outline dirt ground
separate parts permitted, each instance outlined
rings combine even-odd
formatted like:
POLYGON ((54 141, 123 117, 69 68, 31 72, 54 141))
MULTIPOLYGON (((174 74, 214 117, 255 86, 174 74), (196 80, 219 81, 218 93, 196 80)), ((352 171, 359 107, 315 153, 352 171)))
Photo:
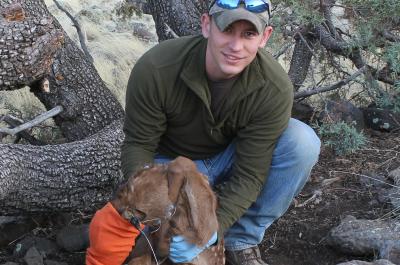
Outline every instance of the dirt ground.
MULTIPOLYGON (((383 217, 391 210, 391 206, 382 194, 383 185, 377 182, 371 181, 367 176, 380 178, 387 181, 388 172, 400 166, 400 133, 382 133, 369 131, 367 134, 370 141, 368 147, 351 155, 340 157, 335 156, 330 149, 323 148, 320 159, 313 171, 309 182, 285 215, 268 229, 261 247, 262 255, 270 265, 335 265, 341 262, 357 259, 368 261, 374 257, 356 257, 343 254, 328 246, 326 242, 326 237, 331 229, 339 224, 340 220, 347 215, 352 215, 358 218, 373 219, 383 217)), ((37 226, 32 229, 30 233, 53 239, 58 229, 57 222, 54 217, 42 217, 36 219, 37 226)), ((59 252, 52 259, 73 265, 84 264, 84 252, 73 253, 59 252)), ((9 261, 21 261, 12 257, 11 252, 16 243, 0 248, 0 264, 9 261)), ((85 221, 90 221, 87 217, 85 221)))
POLYGON ((340 220, 349 214, 357 218, 368 219, 382 218, 392 209, 388 201, 382 194, 382 190, 390 187, 370 179, 367 177, 372 177, 391 182, 386 178, 389 172, 400 166, 400 133, 383 133, 370 131, 368 133, 370 143, 368 147, 354 154, 342 157, 336 157, 328 148, 323 149, 318 163, 312 173, 311 178, 288 212, 268 229, 261 247, 263 257, 267 260, 270 265, 333 265, 346 261, 357 259, 367 261, 375 257, 356 257, 343 254, 328 246, 326 242, 326 237, 331 229, 339 224, 340 220))

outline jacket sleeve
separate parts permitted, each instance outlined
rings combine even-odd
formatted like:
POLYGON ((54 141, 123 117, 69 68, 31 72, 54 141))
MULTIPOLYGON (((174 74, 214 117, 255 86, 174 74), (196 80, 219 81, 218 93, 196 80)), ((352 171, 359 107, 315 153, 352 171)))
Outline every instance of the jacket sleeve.
POLYGON ((257 198, 267 178, 272 159, 272 154, 278 139, 287 126, 290 117, 293 100, 293 91, 292 86, 289 81, 285 88, 271 92, 256 109, 248 123, 238 131, 237 137, 235 159, 233 167, 233 174, 229 180, 217 187, 217 191, 219 202, 219 206, 217 212, 220 228, 220 233, 224 233, 235 221, 239 219, 257 198))
POLYGON ((121 161, 122 171, 125 177, 129 176, 140 167, 147 163, 152 163, 160 140, 161 135, 165 132, 166 126, 166 117, 162 110, 162 95, 158 80, 158 75, 156 69, 149 64, 148 59, 144 56, 136 63, 131 73, 128 83, 126 95, 125 117, 123 129, 125 137, 121 150, 121 161))

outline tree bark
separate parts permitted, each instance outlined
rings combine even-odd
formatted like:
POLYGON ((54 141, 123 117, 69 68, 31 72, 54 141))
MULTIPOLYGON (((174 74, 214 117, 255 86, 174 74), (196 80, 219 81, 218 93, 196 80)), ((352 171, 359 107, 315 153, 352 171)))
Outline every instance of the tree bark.
POLYGON ((294 87, 294 91, 298 91, 300 87, 303 83, 306 78, 311 62, 313 55, 313 53, 309 44, 313 45, 313 41, 314 42, 310 36, 303 37, 297 36, 296 38, 296 42, 295 46, 293 50, 291 62, 288 74, 292 82, 294 87))
POLYGON ((207 12, 208 0, 171 0, 167 1, 159 0, 148 0, 147 2, 146 11, 153 16, 155 22, 157 34, 160 42, 169 39, 174 38, 174 36, 168 31, 167 26, 178 36, 184 36, 198 34, 201 32, 200 23, 200 17, 202 13, 207 12))
POLYGON ((103 203, 110 198, 115 184, 121 180, 120 167, 120 145, 123 138, 122 127, 123 109, 112 93, 108 90, 95 69, 78 47, 69 38, 55 18, 50 14, 42 0, 1 0, 0 5, 0 90, 12 90, 28 85, 48 110, 60 104, 65 111, 54 118, 69 143, 57 145, 36 146, 11 144, 0 144, 0 211, 2 215, 12 215, 28 212, 66 211, 79 209, 86 210, 94 210, 94 206, 103 203), (41 88, 45 80, 49 81, 50 91, 41 88))
POLYGON ((109 125, 98 133, 79 141, 57 145, 36 146, 28 145, 6 144, 0 145, 0 215, 13 215, 25 213, 72 211, 79 209, 86 211, 93 211, 100 205, 109 200, 115 187, 123 179, 120 170, 120 145, 123 139, 122 122, 118 120, 109 125))
POLYGON ((0 90, 17 89, 27 84, 31 89, 48 110, 60 104, 66 111, 55 117, 55 121, 68 141, 80 140, 97 132, 113 121, 123 117, 123 110, 120 104, 107 88, 92 64, 66 34, 59 23, 48 11, 42 0, 6 0, 0 2, 0 13, 4 16, 0 17, 0 32, 7 33, 0 35, 1 62, 0 67, 0 90), (50 91, 44 91, 41 87, 42 79, 48 79, 50 83, 50 91))

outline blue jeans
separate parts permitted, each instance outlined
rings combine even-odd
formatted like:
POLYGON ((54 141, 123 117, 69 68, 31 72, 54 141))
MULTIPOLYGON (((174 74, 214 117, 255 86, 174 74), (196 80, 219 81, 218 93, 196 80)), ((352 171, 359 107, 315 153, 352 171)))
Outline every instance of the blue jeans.
MULTIPOLYGON (((285 213, 294 197, 298 194, 305 184, 310 174, 312 168, 318 160, 320 148, 320 140, 312 129, 307 125, 295 119, 290 119, 288 127, 280 137, 274 150, 272 161, 267 181, 260 193, 257 199, 239 220, 235 222, 231 228, 224 234, 225 246, 226 250, 240 250, 255 246, 261 243, 267 228, 276 220, 285 213)), ((194 161, 199 171, 208 176, 210 185, 213 186, 229 178, 234 160, 235 146, 234 141, 222 152, 208 159, 194 161)), ((164 163, 169 162, 171 158, 160 156, 156 156, 155 163, 164 163)))

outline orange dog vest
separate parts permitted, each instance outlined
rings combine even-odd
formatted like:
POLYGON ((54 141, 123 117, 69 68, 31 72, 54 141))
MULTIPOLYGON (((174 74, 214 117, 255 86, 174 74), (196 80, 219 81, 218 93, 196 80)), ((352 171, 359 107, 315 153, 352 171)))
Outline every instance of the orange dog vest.
POLYGON ((135 245, 135 240, 140 233, 131 223, 120 215, 110 202, 101 209, 97 211, 90 224, 89 230, 90 246, 87 250, 86 255, 86 265, 122 265, 135 245))

